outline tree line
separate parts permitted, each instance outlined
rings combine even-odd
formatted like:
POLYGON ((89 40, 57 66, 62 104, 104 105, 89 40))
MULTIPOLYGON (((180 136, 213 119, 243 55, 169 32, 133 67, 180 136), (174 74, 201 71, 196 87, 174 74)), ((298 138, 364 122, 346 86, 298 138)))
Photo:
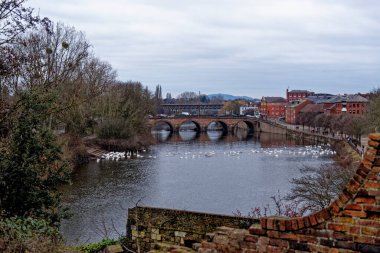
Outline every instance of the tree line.
MULTIPOLYGON (((155 111, 156 104, 154 94, 139 82, 124 82, 117 80, 117 74, 110 64, 96 57, 89 42, 83 33, 70 26, 35 15, 33 9, 26 6, 26 0, 1 0, 0 5, 0 181, 0 221, 14 217, 42 219, 50 226, 57 228, 60 222, 67 214, 60 201, 60 195, 57 190, 58 185, 69 181, 70 168, 68 162, 63 158, 62 143, 54 132, 58 127, 63 126, 68 137, 79 139, 84 136, 94 134, 103 138, 125 138, 146 133, 143 122, 147 115, 155 111)), ((19 245, 17 251, 24 252, 26 245, 19 245)), ((0 237, 4 236, 4 231, 0 229, 0 237)))

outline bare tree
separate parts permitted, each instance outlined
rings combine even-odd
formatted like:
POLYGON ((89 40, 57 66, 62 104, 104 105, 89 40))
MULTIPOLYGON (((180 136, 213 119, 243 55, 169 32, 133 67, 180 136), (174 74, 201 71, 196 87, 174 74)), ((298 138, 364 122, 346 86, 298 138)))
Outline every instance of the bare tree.
POLYGON ((12 43, 16 40, 18 35, 25 33, 28 29, 35 28, 36 24, 41 23, 47 25, 51 22, 46 18, 41 19, 41 18, 33 14, 33 8, 23 6, 26 0, 1 0, 0 5, 0 46, 7 44, 12 43))
POLYGON ((291 180, 292 186, 291 192, 287 194, 285 199, 294 203, 304 212, 313 212, 327 207, 334 198, 338 196, 342 191, 354 172, 353 166, 344 167, 336 164, 325 164, 318 167, 313 167, 305 166, 300 169, 301 175, 299 178, 294 178, 291 180))

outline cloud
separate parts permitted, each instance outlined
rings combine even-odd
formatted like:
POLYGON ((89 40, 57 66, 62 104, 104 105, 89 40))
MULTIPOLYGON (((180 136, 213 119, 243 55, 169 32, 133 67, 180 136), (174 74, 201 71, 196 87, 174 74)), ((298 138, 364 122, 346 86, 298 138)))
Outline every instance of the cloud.
POLYGON ((173 0, 116 0, 102 1, 98 0, 64 1, 32 0, 27 3, 40 10, 40 14, 83 30, 94 47, 95 54, 112 64, 118 71, 120 78, 126 80, 140 80, 152 87, 159 82, 168 91, 178 93, 186 89, 216 92, 226 91, 238 94, 242 91, 246 94, 256 94, 255 89, 260 90, 259 95, 281 95, 287 86, 295 83, 299 84, 299 88, 306 88, 322 92, 319 87, 325 87, 327 92, 352 92, 370 90, 379 80, 379 74, 375 71, 380 64, 380 48, 378 44, 380 33, 379 2, 372 0, 355 1, 351 0, 208 0, 177 1, 173 0))

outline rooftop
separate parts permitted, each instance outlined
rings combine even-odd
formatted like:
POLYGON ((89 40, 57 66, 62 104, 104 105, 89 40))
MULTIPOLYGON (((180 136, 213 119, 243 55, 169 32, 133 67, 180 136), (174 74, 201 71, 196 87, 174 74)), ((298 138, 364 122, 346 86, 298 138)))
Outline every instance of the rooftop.
POLYGON ((332 103, 347 102, 369 102, 369 100, 360 95, 356 94, 348 94, 350 95, 344 94, 346 95, 337 95, 329 100, 328 103, 332 103))
POLYGON ((285 103, 288 101, 285 98, 281 97, 262 97, 262 100, 269 103, 285 103))
POLYGON ((312 112, 315 113, 323 113, 324 111, 323 107, 325 106, 322 104, 307 104, 307 105, 299 111, 302 113, 312 112))
POLYGON ((313 93, 313 92, 306 90, 292 90, 287 92, 302 92, 309 93, 313 93))

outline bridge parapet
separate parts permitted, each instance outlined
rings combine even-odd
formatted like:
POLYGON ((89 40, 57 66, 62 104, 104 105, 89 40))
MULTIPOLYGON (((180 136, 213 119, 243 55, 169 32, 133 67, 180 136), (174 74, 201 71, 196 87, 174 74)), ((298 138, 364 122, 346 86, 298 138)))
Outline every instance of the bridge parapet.
POLYGON ((251 117, 247 117, 217 116, 219 117, 211 116, 185 116, 181 117, 154 117, 150 118, 148 122, 153 129, 156 125, 160 123, 164 123, 168 124, 172 132, 178 132, 181 126, 182 125, 187 122, 193 122, 197 127, 199 132, 203 132, 207 131, 208 126, 213 122, 218 122, 224 127, 227 132, 233 132, 237 125, 241 122, 245 122, 251 131, 258 131, 258 126, 257 122, 260 121, 256 118, 251 117))

